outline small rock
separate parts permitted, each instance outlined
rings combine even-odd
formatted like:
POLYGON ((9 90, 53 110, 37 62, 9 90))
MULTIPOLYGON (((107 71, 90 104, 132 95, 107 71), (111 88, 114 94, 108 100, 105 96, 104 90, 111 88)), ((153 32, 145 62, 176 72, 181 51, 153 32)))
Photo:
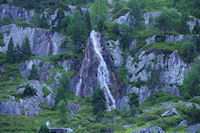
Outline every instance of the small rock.
POLYGON ((160 116, 164 117, 168 117, 175 116, 179 116, 178 112, 177 112, 176 108, 172 108, 172 109, 165 112, 160 116))
POLYGON ((186 130, 186 132, 193 133, 198 133, 200 130, 200 123, 193 125, 188 127, 186 130))
POLYGON ((67 132, 74 132, 73 129, 69 128, 67 128, 67 132))
POLYGON ((183 120, 183 122, 182 120, 178 126, 179 127, 181 127, 188 126, 188 122, 185 120, 183 120))

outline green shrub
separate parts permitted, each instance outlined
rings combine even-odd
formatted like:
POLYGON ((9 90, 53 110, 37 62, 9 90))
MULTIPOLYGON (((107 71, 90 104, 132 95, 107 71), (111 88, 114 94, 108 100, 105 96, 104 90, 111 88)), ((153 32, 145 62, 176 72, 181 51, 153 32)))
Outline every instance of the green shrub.
POLYGON ((45 86, 43 88, 43 96, 45 97, 49 95, 50 94, 50 90, 45 86))
POLYGON ((29 80, 39 80, 39 75, 37 71, 37 68, 33 63, 32 68, 28 77, 29 80))
POLYGON ((140 118, 139 116, 140 120, 141 120, 145 122, 147 122, 159 119, 160 117, 158 115, 152 114, 146 114, 142 115, 140 118))
POLYGON ((189 102, 193 102, 199 104, 200 106, 200 96, 197 96, 193 97, 193 98, 189 100, 189 102))
POLYGON ((0 33, 0 46, 5 46, 5 44, 3 38, 3 33, 0 33))
POLYGON ((177 108, 178 112, 180 112, 180 114, 182 114, 185 119, 191 124, 199 123, 200 121, 200 109, 197 109, 195 105, 189 106, 182 105, 178 105, 176 108, 177 108))
POLYGON ((38 133, 50 133, 50 132, 47 126, 46 125, 42 125, 40 128, 38 133))
POLYGON ((152 122, 152 125, 155 125, 160 127, 165 130, 167 130, 169 128, 173 127, 178 126, 178 124, 185 118, 178 116, 179 117, 173 116, 175 117, 169 117, 161 118, 152 122))
POLYGON ((28 96, 32 96, 36 95, 36 90, 28 84, 25 86, 25 89, 23 93, 24 98, 25 97, 28 96))

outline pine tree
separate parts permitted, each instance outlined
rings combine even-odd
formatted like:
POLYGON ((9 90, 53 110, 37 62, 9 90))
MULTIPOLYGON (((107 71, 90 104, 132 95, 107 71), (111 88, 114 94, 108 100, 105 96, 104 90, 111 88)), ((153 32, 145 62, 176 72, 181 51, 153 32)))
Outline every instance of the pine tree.
POLYGON ((60 86, 56 95, 55 101, 56 99, 55 104, 57 105, 60 101, 64 100, 65 101, 66 96, 64 88, 61 86, 60 86))
POLYGON ((88 33, 89 34, 92 28, 90 17, 90 16, 88 9, 85 15, 85 23, 87 27, 88 33))
POLYGON ((67 112, 68 112, 66 104, 64 101, 65 100, 62 100, 58 103, 57 108, 57 113, 60 119, 60 122, 63 124, 65 124, 67 119, 67 112))
POLYGON ((15 62, 15 54, 14 45, 12 37, 11 37, 8 45, 7 56, 6 60, 7 60, 8 63, 14 64, 15 62))
POLYGON ((50 133, 50 132, 47 126, 46 125, 42 125, 40 128, 38 133, 50 133))
POLYGON ((94 114, 98 114, 100 111, 100 113, 104 111, 105 109, 106 111, 106 100, 104 92, 102 89, 98 88, 98 90, 97 88, 92 96, 92 100, 93 112, 94 114))
POLYGON ((25 37, 25 39, 21 48, 21 52, 23 53, 23 59, 26 60, 32 55, 31 51, 30 44, 28 37, 25 37))
POLYGON ((29 80, 39 80, 39 76, 37 70, 37 69, 33 63, 32 68, 28 77, 29 80))

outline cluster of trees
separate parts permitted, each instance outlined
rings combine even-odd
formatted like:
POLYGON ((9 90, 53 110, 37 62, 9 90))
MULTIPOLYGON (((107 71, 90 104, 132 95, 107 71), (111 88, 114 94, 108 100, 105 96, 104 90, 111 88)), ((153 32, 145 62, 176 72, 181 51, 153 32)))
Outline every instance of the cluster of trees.
POLYGON ((31 23, 37 27, 48 29, 50 27, 48 22, 45 16, 43 14, 41 17, 39 13, 35 13, 34 16, 31 17, 30 23, 31 23))
POLYGON ((21 47, 17 44, 17 45, 15 48, 14 45, 13 40, 11 36, 8 46, 7 55, 6 61, 7 59, 7 63, 8 63, 12 64, 17 63, 23 60, 26 60, 32 55, 30 47, 29 39, 26 37, 21 47))

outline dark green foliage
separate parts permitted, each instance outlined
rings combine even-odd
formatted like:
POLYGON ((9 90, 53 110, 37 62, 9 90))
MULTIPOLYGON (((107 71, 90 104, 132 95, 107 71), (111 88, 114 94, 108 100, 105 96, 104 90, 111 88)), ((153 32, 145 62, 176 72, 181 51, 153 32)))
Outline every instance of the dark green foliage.
POLYGON ((116 14, 117 12, 124 8, 124 5, 120 2, 116 2, 114 5, 114 9, 112 10, 112 14, 116 14))
POLYGON ((119 26, 118 24, 114 24, 114 26, 112 30, 112 31, 116 36, 120 35, 120 31, 119 26))
POLYGON ((87 28, 88 32, 88 34, 89 34, 92 28, 90 16, 88 9, 85 15, 85 24, 87 28))
POLYGON ((36 90, 28 84, 25 86, 25 89, 23 93, 24 98, 25 97, 29 96, 33 96, 36 95, 36 90))
POLYGON ((39 133, 50 133, 50 132, 47 126, 45 124, 41 126, 38 132, 39 133))
POLYGON ((120 37, 120 44, 123 49, 124 49, 128 48, 130 43, 132 39, 132 35, 130 30, 127 30, 123 32, 122 33, 120 37))
POLYGON ((28 77, 29 80, 39 80, 39 75, 37 71, 37 68, 33 63, 32 68, 28 77))
POLYGON ((193 102, 199 104, 200 106, 200 96, 197 96, 193 97, 193 98, 189 100, 189 102, 193 102))
POLYGON ((68 109, 67 111, 67 106, 64 100, 62 100, 58 103, 57 108, 57 112, 60 119, 60 122, 63 124, 65 124, 67 119, 67 113, 68 109))
POLYGON ((105 95, 103 90, 99 88, 97 88, 93 94, 92 97, 92 102, 93 110, 93 114, 95 114, 95 115, 99 113, 99 112, 102 113, 105 109, 106 111, 106 100, 105 95))
POLYGON ((35 13, 33 17, 31 19, 31 23, 37 27, 44 28, 46 29, 49 28, 49 25, 47 20, 43 14, 41 18, 39 13, 35 13))
POLYGON ((64 88, 64 90, 69 90, 70 84, 70 79, 67 73, 64 73, 59 79, 59 83, 62 88, 64 88))
POLYGON ((176 102, 180 100, 182 100, 182 98, 174 96, 172 96, 172 95, 165 92, 160 91, 158 92, 157 92, 153 94, 144 101, 145 102, 141 104, 147 106, 151 106, 157 104, 163 103, 167 101, 168 102, 172 101, 170 102, 176 102))
POLYGON ((139 101, 138 100, 139 96, 133 92, 129 95, 129 102, 128 103, 130 107, 134 107, 132 106, 137 107, 139 106, 139 101))
POLYGON ((59 87, 58 92, 57 92, 55 100, 56 100, 55 105, 57 105, 60 101, 64 100, 65 102, 66 97, 66 93, 64 88, 63 87, 59 87))
POLYGON ((195 105, 190 106, 188 107, 184 105, 179 105, 178 104, 177 109, 181 114, 184 118, 185 119, 190 123, 188 124, 192 124, 199 123, 200 121, 200 109, 197 109, 195 105))
POLYGON ((179 28, 180 16, 177 11, 176 9, 164 9, 161 13, 159 17, 157 18, 156 23, 158 24, 156 24, 160 29, 161 30, 164 32, 169 31, 177 31, 177 28, 179 28))
POLYGON ((187 76, 185 76, 183 84, 183 95, 185 99, 189 99, 190 97, 199 96, 200 94, 200 74, 199 76, 200 70, 200 60, 196 60, 194 64, 193 63, 192 67, 187 76))
POLYGON ((188 34, 189 32, 189 24, 188 26, 187 22, 189 19, 187 14, 182 14, 181 17, 179 26, 178 31, 179 33, 184 34, 188 34))
POLYGON ((4 40, 3 37, 3 33, 0 33, 0 46, 5 46, 4 40))
POLYGON ((84 19, 82 15, 81 14, 80 10, 76 9, 76 10, 73 15, 72 20, 69 27, 68 31, 68 35, 71 36, 72 41, 76 48, 76 51, 81 51, 81 48, 84 46, 82 46, 85 42, 87 38, 88 32, 85 27, 85 24, 83 20, 84 19))
POLYGON ((143 2, 142 4, 143 1, 139 0, 129 0, 128 5, 127 5, 130 9, 130 24, 131 28, 138 29, 140 29, 143 25, 143 18, 144 20, 143 16, 143 12, 142 8, 143 10, 142 6, 143 2))
POLYGON ((104 29, 105 25, 103 20, 101 19, 99 19, 97 23, 98 29, 98 31, 102 32, 104 29))
POLYGON ((16 57, 15 56, 14 45, 12 37, 11 37, 8 45, 7 56, 6 61, 7 59, 7 63, 14 64, 15 63, 15 59, 16 57))
POLYGON ((1 18, 0 19, 0 27, 2 27, 2 26, 11 24, 13 22, 11 17, 10 16, 6 16, 1 18))
POLYGON ((197 20, 194 27, 194 28, 192 32, 193 34, 193 38, 196 48, 197 51, 200 52, 200 34, 199 36, 200 32, 200 26, 197 20))
POLYGON ((30 43, 28 37, 26 37, 21 48, 22 52, 24 56, 24 58, 25 60, 29 58, 32 54, 31 52, 30 43))
POLYGON ((160 127, 165 130, 167 130, 169 128, 173 127, 178 126, 178 125, 183 119, 183 117, 177 116, 179 117, 173 116, 175 117, 169 117, 161 118, 155 121, 153 121, 152 125, 155 125, 160 127))

